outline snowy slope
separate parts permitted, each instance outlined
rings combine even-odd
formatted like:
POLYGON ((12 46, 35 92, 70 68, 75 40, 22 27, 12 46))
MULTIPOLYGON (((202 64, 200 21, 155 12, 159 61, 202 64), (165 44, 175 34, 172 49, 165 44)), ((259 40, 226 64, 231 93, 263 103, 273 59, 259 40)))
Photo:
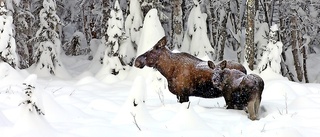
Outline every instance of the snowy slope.
MULTIPOLYGON (((253 137, 317 137, 320 133, 320 84, 302 84, 289 81, 284 78, 269 71, 265 71, 261 76, 265 79, 265 88, 262 98, 262 104, 263 108, 260 112, 260 120, 256 121, 249 120, 245 112, 237 110, 228 110, 224 108, 225 103, 223 98, 207 99, 192 97, 190 105, 187 103, 181 104, 177 102, 175 96, 167 91, 163 93, 163 103, 159 98, 159 94, 155 91, 148 89, 146 84, 147 82, 143 77, 137 77, 133 80, 126 80, 118 83, 108 84, 100 81, 87 72, 80 74, 78 73, 86 69, 85 67, 73 68, 77 77, 71 80, 63 80, 56 78, 38 78, 35 83, 35 87, 37 94, 37 99, 39 100, 45 115, 41 116, 29 111, 26 105, 18 105, 25 100, 25 96, 23 92, 24 88, 22 84, 29 75, 27 72, 10 69, 8 65, 0 63, 1 76, 0 89, 0 130, 1 136, 28 136, 32 137, 55 136, 93 137, 106 136, 120 137, 123 136, 170 136, 174 137, 179 136, 190 136, 253 137)), ((83 65, 83 62, 77 62, 77 58, 67 60, 70 62, 78 63, 83 65)))

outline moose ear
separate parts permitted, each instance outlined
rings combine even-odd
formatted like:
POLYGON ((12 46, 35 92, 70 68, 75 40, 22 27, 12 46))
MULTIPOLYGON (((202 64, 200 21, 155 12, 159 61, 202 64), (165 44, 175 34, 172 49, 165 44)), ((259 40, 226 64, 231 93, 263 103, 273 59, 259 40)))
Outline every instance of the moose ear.
POLYGON ((161 47, 165 47, 166 43, 167 45, 167 40, 165 35, 164 37, 159 40, 155 46, 159 48, 161 47))
POLYGON ((214 69, 215 68, 215 64, 211 61, 209 59, 208 64, 209 68, 214 69))
POLYGON ((222 69, 226 68, 227 64, 227 61, 225 60, 223 60, 219 65, 221 69, 222 69))

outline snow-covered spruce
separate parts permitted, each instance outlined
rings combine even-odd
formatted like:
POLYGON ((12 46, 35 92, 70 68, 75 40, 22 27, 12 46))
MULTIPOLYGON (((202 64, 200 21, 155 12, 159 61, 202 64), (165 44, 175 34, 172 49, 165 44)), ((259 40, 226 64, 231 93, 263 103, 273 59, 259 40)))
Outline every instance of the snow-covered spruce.
POLYGON ((37 79, 37 77, 34 73, 27 78, 23 84, 25 86, 24 93, 26 96, 26 100, 20 103, 19 106, 22 105, 22 104, 27 106, 29 111, 32 112, 36 113, 40 115, 44 115, 44 113, 40 108, 38 102, 37 102, 38 100, 35 94, 34 95, 35 89, 35 83, 37 79))
POLYGON ((283 46, 282 42, 278 41, 277 38, 277 33, 278 29, 277 25, 274 25, 270 27, 269 38, 267 46, 264 48, 266 48, 264 51, 259 64, 258 63, 258 68, 259 72, 260 72, 264 71, 267 67, 271 68, 274 72, 279 74, 281 72, 281 68, 280 64, 281 60, 282 46, 283 46))
POLYGON ((118 1, 116 1, 113 9, 111 10, 110 15, 111 18, 108 21, 107 35, 109 36, 108 39, 105 44, 106 48, 103 60, 103 65, 101 69, 102 71, 106 71, 109 74, 118 75, 121 71, 125 70, 125 65, 127 64, 121 60, 125 55, 125 53, 121 52, 120 51, 121 44, 124 38, 125 38, 124 31, 123 22, 124 24, 123 14, 118 1), (122 53, 122 55, 119 54, 122 53))
POLYGON ((58 30, 58 26, 60 23, 60 19, 56 13, 56 5, 55 1, 51 0, 44 0, 43 3, 43 7, 40 11, 39 15, 40 21, 40 27, 37 32, 35 38, 31 39, 31 41, 35 43, 34 48, 35 53, 33 58, 35 62, 35 73, 36 73, 41 76, 47 76, 54 75, 62 77, 68 77, 69 75, 64 68, 62 62, 61 64, 60 53, 61 43, 59 33, 55 30, 58 30))
POLYGON ((7 16, 8 10, 7 10, 3 1, 1 1, 0 6, 0 41, 1 45, 0 46, 0 59, 7 63, 14 68, 18 65, 19 65, 18 61, 18 57, 16 53, 16 44, 13 31, 14 31, 13 26, 13 20, 12 16, 7 16))
POLYGON ((181 50, 186 51, 184 50, 189 49, 189 53, 200 58, 203 58, 208 57, 213 60, 213 52, 214 50, 211 45, 209 39, 207 35, 207 28, 206 24, 207 14, 201 12, 200 5, 198 1, 194 0, 194 4, 195 4, 190 13, 188 19, 187 25, 188 27, 186 32, 187 34, 184 39, 183 44, 186 44, 184 48, 181 50))
POLYGON ((127 38, 124 41, 120 48, 120 55, 124 55, 125 52, 126 54, 127 55, 123 56, 123 61, 124 61, 129 65, 131 66, 132 65, 137 52, 137 46, 140 39, 141 32, 143 24, 143 17, 140 4, 138 0, 131 0, 130 2, 129 9, 129 13, 130 13, 127 17, 125 21, 125 34, 127 38))
POLYGON ((66 42, 63 46, 63 47, 66 51, 66 53, 64 54, 69 55, 75 56, 80 55, 84 55, 90 52, 89 48, 88 47, 87 41, 83 33, 78 31, 76 31, 73 35, 69 42, 66 42))

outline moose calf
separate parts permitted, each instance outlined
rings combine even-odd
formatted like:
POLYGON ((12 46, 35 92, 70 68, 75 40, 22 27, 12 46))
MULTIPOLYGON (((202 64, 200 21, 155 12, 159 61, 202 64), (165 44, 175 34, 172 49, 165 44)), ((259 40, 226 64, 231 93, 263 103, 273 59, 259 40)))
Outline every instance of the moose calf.
POLYGON ((234 69, 230 69, 226 68, 227 64, 227 61, 222 61, 218 67, 214 67, 214 71, 213 75, 212 80, 214 86, 221 90, 227 106, 227 109, 238 109, 242 110, 246 108, 249 114, 249 119, 254 120, 258 119, 257 118, 259 107, 260 107, 261 97, 264 87, 264 82, 262 78, 257 75, 253 74, 246 75, 246 74, 238 70, 234 69))

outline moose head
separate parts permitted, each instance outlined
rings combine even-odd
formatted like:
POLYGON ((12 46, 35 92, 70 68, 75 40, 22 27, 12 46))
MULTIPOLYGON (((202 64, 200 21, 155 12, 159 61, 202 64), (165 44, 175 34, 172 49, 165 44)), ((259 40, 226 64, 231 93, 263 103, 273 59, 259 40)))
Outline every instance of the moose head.
POLYGON ((221 87, 221 86, 223 79, 224 76, 223 69, 226 68, 227 64, 227 61, 226 60, 222 61, 219 65, 216 66, 213 64, 208 63, 209 67, 214 69, 212 80, 214 86, 215 85, 218 89, 222 90, 221 87))
POLYGON ((146 65, 146 66, 151 67, 155 67, 159 59, 159 57, 165 52, 162 52, 162 51, 167 48, 165 46, 167 43, 166 37, 165 36, 159 40, 153 47, 153 48, 149 50, 143 54, 137 57, 135 61, 135 67, 142 68, 146 65))

